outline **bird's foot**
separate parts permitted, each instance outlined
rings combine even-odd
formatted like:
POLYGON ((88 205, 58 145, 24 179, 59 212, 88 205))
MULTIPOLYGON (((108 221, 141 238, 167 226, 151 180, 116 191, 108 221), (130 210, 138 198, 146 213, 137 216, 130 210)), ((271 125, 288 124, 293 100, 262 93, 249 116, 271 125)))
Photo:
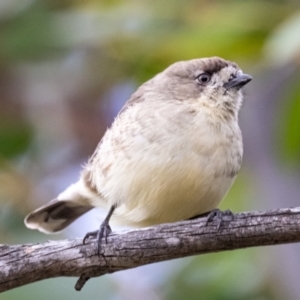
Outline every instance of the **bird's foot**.
POLYGON ((86 234, 83 240, 83 244, 85 244, 86 239, 90 238, 88 237, 93 237, 97 238, 97 251, 99 256, 100 256, 101 248, 101 241, 104 236, 106 244, 108 235, 112 232, 111 228, 109 225, 109 221, 116 207, 115 205, 112 205, 106 217, 100 226, 99 230, 97 231, 90 232, 86 234))
POLYGON ((218 209, 214 209, 208 213, 206 221, 206 225, 207 227, 208 223, 214 220, 218 221, 217 222, 217 230, 218 232, 221 226, 222 226, 223 222, 228 220, 228 217, 230 217, 230 221, 232 221, 234 218, 234 214, 229 210, 222 211, 218 209), (225 220, 226 218, 227 220, 225 220))
POLYGON ((104 221, 101 225, 99 230, 88 232, 85 236, 83 240, 83 244, 85 244, 86 240, 90 238, 90 237, 98 239, 97 240, 97 252, 100 257, 101 249, 102 238, 105 238, 105 242, 107 243, 107 239, 108 235, 112 232, 111 228, 108 223, 104 221))
POLYGON ((95 238, 96 238, 99 230, 94 230, 96 231, 88 232, 83 239, 83 243, 84 245, 86 244, 86 240, 90 238, 90 237, 95 238))

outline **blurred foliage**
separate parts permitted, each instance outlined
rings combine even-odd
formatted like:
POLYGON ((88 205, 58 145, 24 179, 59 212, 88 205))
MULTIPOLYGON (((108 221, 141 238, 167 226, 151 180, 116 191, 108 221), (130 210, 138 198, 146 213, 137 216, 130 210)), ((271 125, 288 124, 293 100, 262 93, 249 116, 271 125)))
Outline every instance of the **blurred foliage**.
POLYGON ((6 157, 10 157, 18 155, 23 153, 28 147, 31 141, 32 133, 31 129, 25 124, 19 124, 13 121, 0 120, 0 155, 6 157))
MULTIPOLYGON (((135 87, 175 61, 215 55, 236 61, 244 69, 262 79, 262 86, 268 88, 270 81, 263 76, 267 70, 280 75, 280 68, 295 68, 293 79, 280 88, 284 93, 279 105, 269 102, 269 112, 277 111, 277 119, 272 119, 272 147, 281 153, 273 164, 286 163, 288 168, 299 169, 300 145, 300 89, 299 85, 300 43, 300 1, 288 0, 264 1, 252 0, 209 1, 205 0, 102 0, 0 0, 0 243, 38 242, 45 239, 41 234, 27 230, 23 224, 23 218, 28 211, 53 197, 76 178, 81 165, 91 153, 115 115, 135 87)), ((117 276, 107 276, 92 280, 79 295, 72 289, 76 279, 48 280, 19 288, 1 295, 0 299, 64 299, 68 298, 111 299, 150 299, 149 290, 155 293, 155 299, 277 300, 288 297, 284 293, 280 294, 277 287, 284 281, 273 278, 268 255, 262 249, 249 249, 178 260, 173 264, 178 268, 156 282, 157 274, 153 273, 147 287, 139 285, 140 275, 136 275, 130 287, 117 276), (137 296, 140 287, 142 297, 137 296)), ((257 183, 263 179, 251 174, 251 163, 247 162, 247 148, 246 157, 242 173, 222 204, 222 208, 237 210, 251 209, 255 207, 253 196, 258 189, 251 181, 254 176, 257 183)), ((249 140, 255 120, 251 120, 247 125, 249 140)), ((254 156, 261 152, 253 149, 254 156)), ((262 157, 254 157, 259 162, 262 157)), ((273 180, 270 173, 268 179, 273 180)))
MULTIPOLYGON (((21 60, 46 57, 49 53, 48 51, 54 40, 53 32, 50 27, 50 18, 51 16, 46 7, 42 1, 27 1, 27 5, 22 5, 23 9, 5 19, 5 15, 0 22, 0 41, 1 45, 0 52, 0 64, 3 66, 8 66, 21 60)), ((15 1, 15 5, 19 4, 15 1)))
MULTIPOLYGON (((279 133, 277 137, 277 141, 280 146, 281 153, 284 159, 289 163, 290 167, 297 168, 299 169, 300 159, 300 86, 296 83, 287 98, 287 103, 283 104, 283 109, 282 115, 281 122, 279 122, 279 133)), ((299 76, 295 82, 299 82, 300 78, 299 76)))
POLYGON ((272 299, 268 288, 268 283, 264 273, 257 274, 257 269, 256 264, 260 264, 259 253, 257 250, 249 249, 232 252, 225 252, 211 255, 208 257, 205 255, 194 259, 182 269, 180 273, 170 278, 167 295, 167 299, 177 300, 184 299, 195 300, 200 299, 221 300, 236 300, 245 299, 249 300, 272 299), (241 282, 246 283, 241 285, 241 282))

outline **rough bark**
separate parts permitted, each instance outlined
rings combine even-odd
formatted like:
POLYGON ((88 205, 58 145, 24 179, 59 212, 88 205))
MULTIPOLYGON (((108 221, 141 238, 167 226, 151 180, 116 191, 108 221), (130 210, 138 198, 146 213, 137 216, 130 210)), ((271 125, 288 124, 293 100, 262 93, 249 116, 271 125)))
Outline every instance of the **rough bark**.
POLYGON ((248 247, 300 242, 300 207, 298 208, 282 209, 265 212, 252 212, 236 214, 233 218, 225 217, 221 227, 217 231, 217 220, 213 220, 206 225, 206 218, 202 218, 174 223, 160 225, 149 228, 112 234, 108 238, 107 243, 103 242, 101 250, 102 255, 98 257, 95 241, 89 240, 86 245, 82 245, 82 239, 55 241, 51 241, 41 244, 11 245, 0 245, 0 292, 43 279, 64 276, 73 276, 80 277, 75 287, 77 291, 81 289, 89 277, 94 277, 151 263, 199 254, 244 248, 248 247))

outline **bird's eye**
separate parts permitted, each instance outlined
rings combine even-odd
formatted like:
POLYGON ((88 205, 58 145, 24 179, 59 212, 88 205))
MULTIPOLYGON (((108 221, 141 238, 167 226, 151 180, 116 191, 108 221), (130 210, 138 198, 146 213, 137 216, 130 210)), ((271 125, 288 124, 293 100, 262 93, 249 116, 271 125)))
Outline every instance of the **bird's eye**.
POLYGON ((234 79, 234 77, 235 79, 237 75, 235 74, 231 74, 229 78, 229 81, 234 79))
POLYGON ((211 75, 207 73, 203 73, 201 74, 196 77, 196 82, 200 84, 207 84, 211 79, 211 75))

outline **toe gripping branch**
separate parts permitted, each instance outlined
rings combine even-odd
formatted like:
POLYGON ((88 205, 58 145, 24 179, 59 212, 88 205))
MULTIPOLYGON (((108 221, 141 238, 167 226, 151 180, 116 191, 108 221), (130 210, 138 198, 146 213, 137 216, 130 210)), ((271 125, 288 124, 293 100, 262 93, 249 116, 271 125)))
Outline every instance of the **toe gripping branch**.
MULTIPOLYGON (((99 230, 88 232, 85 236, 83 240, 83 245, 87 242, 85 241, 91 237, 97 239, 97 251, 99 257, 101 254, 101 248, 102 238, 105 238, 105 242, 107 243, 107 239, 109 234, 112 232, 111 228, 109 224, 109 221, 116 207, 113 205, 110 209, 106 217, 102 223, 101 224, 99 230)), ((86 274, 82 274, 79 278, 74 288, 78 291, 80 291, 85 284, 90 278, 91 277, 86 274)))
POLYGON ((107 243, 107 239, 109 235, 112 231, 110 225, 109 226, 109 221, 116 207, 113 205, 110 209, 107 216, 101 224, 99 230, 88 232, 85 236, 83 240, 83 244, 85 244, 87 239, 91 238, 89 237, 96 238, 97 240, 97 250, 99 257, 101 253, 101 248, 102 238, 105 238, 105 242, 107 243))
POLYGON ((214 209, 208 213, 206 221, 206 227, 210 221, 211 222, 215 220, 217 221, 217 231, 219 231, 224 221, 228 221, 228 217, 230 217, 231 222, 234 218, 234 214, 229 210, 222 211, 219 209, 214 209))

